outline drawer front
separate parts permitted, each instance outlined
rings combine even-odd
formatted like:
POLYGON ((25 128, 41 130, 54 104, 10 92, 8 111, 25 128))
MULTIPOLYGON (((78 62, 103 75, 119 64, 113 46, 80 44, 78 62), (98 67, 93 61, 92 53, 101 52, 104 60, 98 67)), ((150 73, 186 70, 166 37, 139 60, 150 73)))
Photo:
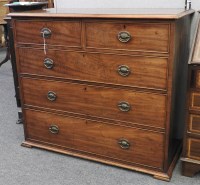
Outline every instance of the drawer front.
POLYGON ((48 50, 47 57, 42 50, 32 49, 18 48, 19 54, 20 72, 41 75, 43 75, 73 79, 94 82, 99 82, 103 83, 116 84, 127 86, 147 87, 149 88, 164 89, 165 91, 167 84, 167 59, 165 58, 144 57, 132 56, 113 55, 105 54, 98 54, 75 52, 58 51, 54 50, 48 50))
POLYGON ((153 94, 142 92, 131 91, 119 89, 114 89, 103 87, 91 86, 83 84, 69 83, 60 82, 56 81, 51 81, 39 80, 27 78, 22 78, 21 80, 23 88, 23 94, 24 104, 42 107, 59 110, 98 117, 127 122, 134 123, 156 127, 160 128, 164 128, 165 124, 166 109, 165 108, 166 100, 166 96, 164 95, 153 94))
POLYGON ((200 116, 196 115, 190 114, 189 119, 189 131, 192 132, 200 133, 200 116))
POLYGON ((168 53, 169 49, 169 28, 170 28, 169 24, 149 23, 127 23, 117 22, 113 23, 99 22, 87 22, 86 25, 86 47, 91 48, 106 49, 129 50, 146 51, 161 52, 168 53))
POLYGON ((23 43, 30 44, 44 44, 44 40, 43 35, 44 30, 42 29, 46 29, 46 36, 45 41, 47 45, 63 45, 67 47, 81 47, 81 23, 78 21, 31 21, 33 20, 24 21, 20 20, 15 22, 15 28, 16 30, 15 37, 17 43, 25 44, 23 43))
POLYGON ((190 99, 191 97, 190 106, 191 109, 200 110, 200 93, 196 92, 191 92, 190 99))
POLYGON ((193 158, 199 160, 200 160, 200 140, 196 139, 189 138, 188 141, 188 157, 193 158))
POLYGON ((190 88, 196 89, 200 89, 200 70, 199 66, 192 65, 188 67, 190 68, 189 73, 190 77, 189 75, 190 81, 190 88))
POLYGON ((25 110, 26 126, 27 138, 41 141, 47 143, 58 145, 68 148, 72 148, 76 150, 104 157, 110 158, 114 160, 124 161, 130 163, 137 163, 145 165, 152 166, 158 168, 162 168, 163 162, 164 144, 164 138, 163 134, 159 133, 146 131, 138 129, 112 125, 106 124, 107 123, 98 122, 76 118, 68 117, 41 112, 25 110))
POLYGON ((200 88, 200 70, 196 70, 196 74, 195 72, 196 76, 195 85, 196 88, 200 88))

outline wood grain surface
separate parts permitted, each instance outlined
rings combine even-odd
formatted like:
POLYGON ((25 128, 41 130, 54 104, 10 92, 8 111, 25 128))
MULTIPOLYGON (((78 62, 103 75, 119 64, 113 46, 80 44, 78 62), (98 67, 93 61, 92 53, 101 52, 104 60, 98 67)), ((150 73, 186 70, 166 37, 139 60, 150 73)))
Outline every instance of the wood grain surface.
POLYGON ((86 23, 85 28, 86 26, 86 47, 89 48, 98 48, 107 49, 109 48, 113 49, 132 50, 146 50, 164 52, 168 53, 169 49, 169 24, 149 23, 124 23, 119 21, 117 22, 112 23, 107 23, 99 21, 97 22, 92 22, 86 23), (117 37, 120 31, 125 31, 131 34, 131 40, 126 43, 123 43, 119 41, 117 37))
POLYGON ((52 9, 40 10, 35 11, 16 13, 10 13, 9 16, 14 17, 35 17, 50 18, 48 17, 55 18, 67 18, 65 17, 72 18, 100 18, 111 19, 115 18, 124 19, 150 19, 157 20, 155 19, 168 20, 175 20, 194 13, 195 11, 191 9, 187 11, 184 10, 186 9, 174 9, 176 8, 164 9, 163 8, 155 9, 151 8, 147 9, 143 8, 145 9, 121 8, 120 9, 114 8, 104 8, 106 9, 100 8, 96 8, 98 9, 92 8, 87 9, 81 8, 77 9, 79 8, 74 9, 70 8, 71 9, 63 8, 57 9, 59 8, 56 8, 52 9))
POLYGON ((190 114, 189 119, 189 131, 199 134, 198 133, 200 134, 200 116, 198 115, 190 114))
POLYGON ((37 44, 44 45, 44 40, 42 36, 41 32, 43 28, 47 28, 51 30, 51 34, 50 38, 45 39, 45 43, 48 45, 65 45, 68 47, 81 47, 81 24, 79 20, 75 21, 54 21, 52 22, 47 20, 45 21, 37 21, 33 20, 33 21, 20 20, 15 23, 16 30, 15 35, 16 33, 16 42, 19 43, 37 44))
POLYGON ((99 122, 77 118, 62 116, 57 115, 44 112, 25 110, 26 123, 27 131, 27 138, 65 147, 74 149, 95 155, 105 156, 115 160, 115 159, 129 163, 137 163, 158 168, 163 168, 163 141, 164 139, 163 134, 159 133, 142 130, 141 129, 110 125, 106 123, 99 122), (120 139, 126 139, 130 144, 130 149, 125 149, 121 148, 119 144, 120 139), (52 134, 49 130, 50 125, 57 125, 59 129, 59 134, 52 134))
POLYGON ((184 137, 184 141, 182 159, 181 157, 182 163, 182 174, 185 176, 192 177, 197 174, 200 170, 200 105, 199 78, 199 72, 200 66, 191 64, 189 65, 188 78, 188 85, 187 106, 187 115, 185 128, 184 137))
POLYGON ((200 160, 200 140, 192 138, 188 138, 188 157, 194 159, 200 160))
POLYGON ((191 109, 200 110, 200 93, 198 92, 191 92, 190 99, 191 97, 190 106, 191 109))
POLYGON ((66 83, 58 81, 50 81, 38 79, 22 78, 21 83, 23 87, 23 102, 25 105, 29 105, 41 107, 45 107, 51 109, 59 110, 87 115, 115 120, 119 120, 123 122, 130 122, 137 123, 143 125, 151 126, 161 128, 165 128, 166 106, 166 96, 164 95, 154 94, 142 92, 122 90, 120 89, 104 88, 96 86, 92 86, 84 84, 72 83, 66 83), (130 104, 131 108, 129 112, 124 112, 120 111, 118 105, 121 102, 127 102, 130 104), (51 91, 55 92, 57 97, 55 101, 52 102, 47 99, 47 93, 51 91))
POLYGON ((197 162, 200 162, 195 160, 189 159, 184 159, 184 161, 182 163, 182 175, 189 177, 192 177, 197 174, 200 170, 200 163, 197 162))
POLYGON ((117 84, 122 86, 139 87, 155 89, 166 90, 167 88, 168 62, 167 58, 152 57, 120 55, 112 54, 101 54, 95 53, 77 52, 57 50, 48 50, 45 56, 43 49, 18 48, 19 56, 20 74, 31 74, 47 76, 57 77, 65 79, 69 79, 92 82, 98 82, 110 84, 117 84), (125 77, 119 74, 118 70, 122 66, 126 66, 130 69, 130 74, 125 77), (44 59, 49 59, 53 60, 53 65, 52 69, 47 69, 44 65, 44 59))

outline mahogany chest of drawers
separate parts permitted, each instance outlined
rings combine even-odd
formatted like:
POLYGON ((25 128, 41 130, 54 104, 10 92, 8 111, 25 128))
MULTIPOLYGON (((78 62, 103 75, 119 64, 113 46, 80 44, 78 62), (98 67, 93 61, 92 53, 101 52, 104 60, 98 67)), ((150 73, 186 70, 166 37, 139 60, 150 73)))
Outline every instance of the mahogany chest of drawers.
MULTIPOLYGON (((188 84, 187 103, 186 108, 187 106, 187 113, 185 130, 184 139, 184 143, 182 159, 182 174, 186 176, 192 177, 193 176, 198 172, 200 172, 200 54, 199 56, 200 48, 200 22, 198 22, 198 24, 196 33, 194 39, 193 47, 191 51, 191 54, 189 62, 188 79, 188 84)), ((198 14, 198 21, 199 21, 200 16, 198 14)))
POLYGON ((151 174, 156 178, 164 180, 169 180, 179 155, 182 137, 178 130, 182 127, 183 120, 181 115, 184 111, 184 97, 186 89, 185 83, 188 55, 188 37, 190 25, 190 16, 194 11, 166 10, 148 10, 120 9, 97 9, 82 9, 56 10, 53 9, 39 12, 14 13, 10 14, 14 29, 17 66, 20 82, 21 96, 24 120, 25 142, 21 145, 29 147, 37 147, 130 169, 151 174))

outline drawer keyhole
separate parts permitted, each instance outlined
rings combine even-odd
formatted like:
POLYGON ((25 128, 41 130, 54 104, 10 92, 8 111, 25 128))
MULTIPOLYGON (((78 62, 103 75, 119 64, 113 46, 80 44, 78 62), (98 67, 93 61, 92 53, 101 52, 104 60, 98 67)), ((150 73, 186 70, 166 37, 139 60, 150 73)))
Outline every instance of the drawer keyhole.
POLYGON ((48 69, 52 69, 54 65, 54 63, 52 59, 46 58, 44 61, 44 66, 48 69))
POLYGON ((121 42, 125 43, 131 40, 132 37, 130 33, 126 31, 122 31, 118 33, 118 40, 121 42))
POLYGON ((56 125, 52 125, 49 127, 49 131, 53 134, 58 134, 59 132, 59 127, 56 125))
POLYGON ((48 100, 53 101, 55 101, 57 97, 56 93, 52 91, 49 91, 47 94, 47 96, 48 100))
POLYGON ((125 101, 118 103, 118 107, 120 111, 125 112, 129 112, 131 109, 131 105, 127 102, 123 102, 125 101))
POLYGON ((44 38, 50 38, 52 34, 51 30, 48 28, 43 28, 41 31, 41 36, 44 38))
POLYGON ((131 73, 130 68, 129 67, 125 65, 122 65, 118 67, 118 71, 117 69, 119 75, 125 77, 129 76, 131 73))
POLYGON ((124 139, 120 139, 118 142, 118 143, 122 149, 129 149, 130 148, 130 144, 128 140, 124 139))

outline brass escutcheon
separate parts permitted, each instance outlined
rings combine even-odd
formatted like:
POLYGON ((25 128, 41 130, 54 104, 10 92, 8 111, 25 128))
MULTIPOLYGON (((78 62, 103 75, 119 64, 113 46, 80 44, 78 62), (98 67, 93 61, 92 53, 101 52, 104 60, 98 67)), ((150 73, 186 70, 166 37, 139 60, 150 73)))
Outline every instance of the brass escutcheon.
POLYGON ((131 72, 129 67, 125 65, 121 65, 120 67, 119 65, 117 72, 118 70, 119 75, 124 76, 122 77, 126 77, 129 76, 131 72))
POLYGON ((123 101, 119 103, 118 104, 119 111, 120 110, 123 112, 129 112, 131 109, 131 105, 127 102, 123 101))
POLYGON ((126 31, 122 31, 118 33, 118 37, 119 41, 125 43, 131 40, 131 38, 132 38, 130 33, 126 31))
POLYGON ((54 65, 54 63, 52 59, 46 58, 44 61, 44 66, 48 69, 52 69, 54 65))
POLYGON ((47 94, 47 96, 48 100, 53 101, 55 101, 57 97, 55 92, 51 91, 50 90, 47 94))
POLYGON ((56 125, 52 125, 49 127, 49 131, 53 134, 58 134, 59 132, 59 127, 56 125))
POLYGON ((52 34, 51 30, 48 28, 43 28, 41 31, 41 36, 44 38, 50 38, 52 34))
POLYGON ((124 139, 120 139, 118 142, 118 143, 122 149, 129 149, 130 148, 130 144, 128 140, 124 139))

